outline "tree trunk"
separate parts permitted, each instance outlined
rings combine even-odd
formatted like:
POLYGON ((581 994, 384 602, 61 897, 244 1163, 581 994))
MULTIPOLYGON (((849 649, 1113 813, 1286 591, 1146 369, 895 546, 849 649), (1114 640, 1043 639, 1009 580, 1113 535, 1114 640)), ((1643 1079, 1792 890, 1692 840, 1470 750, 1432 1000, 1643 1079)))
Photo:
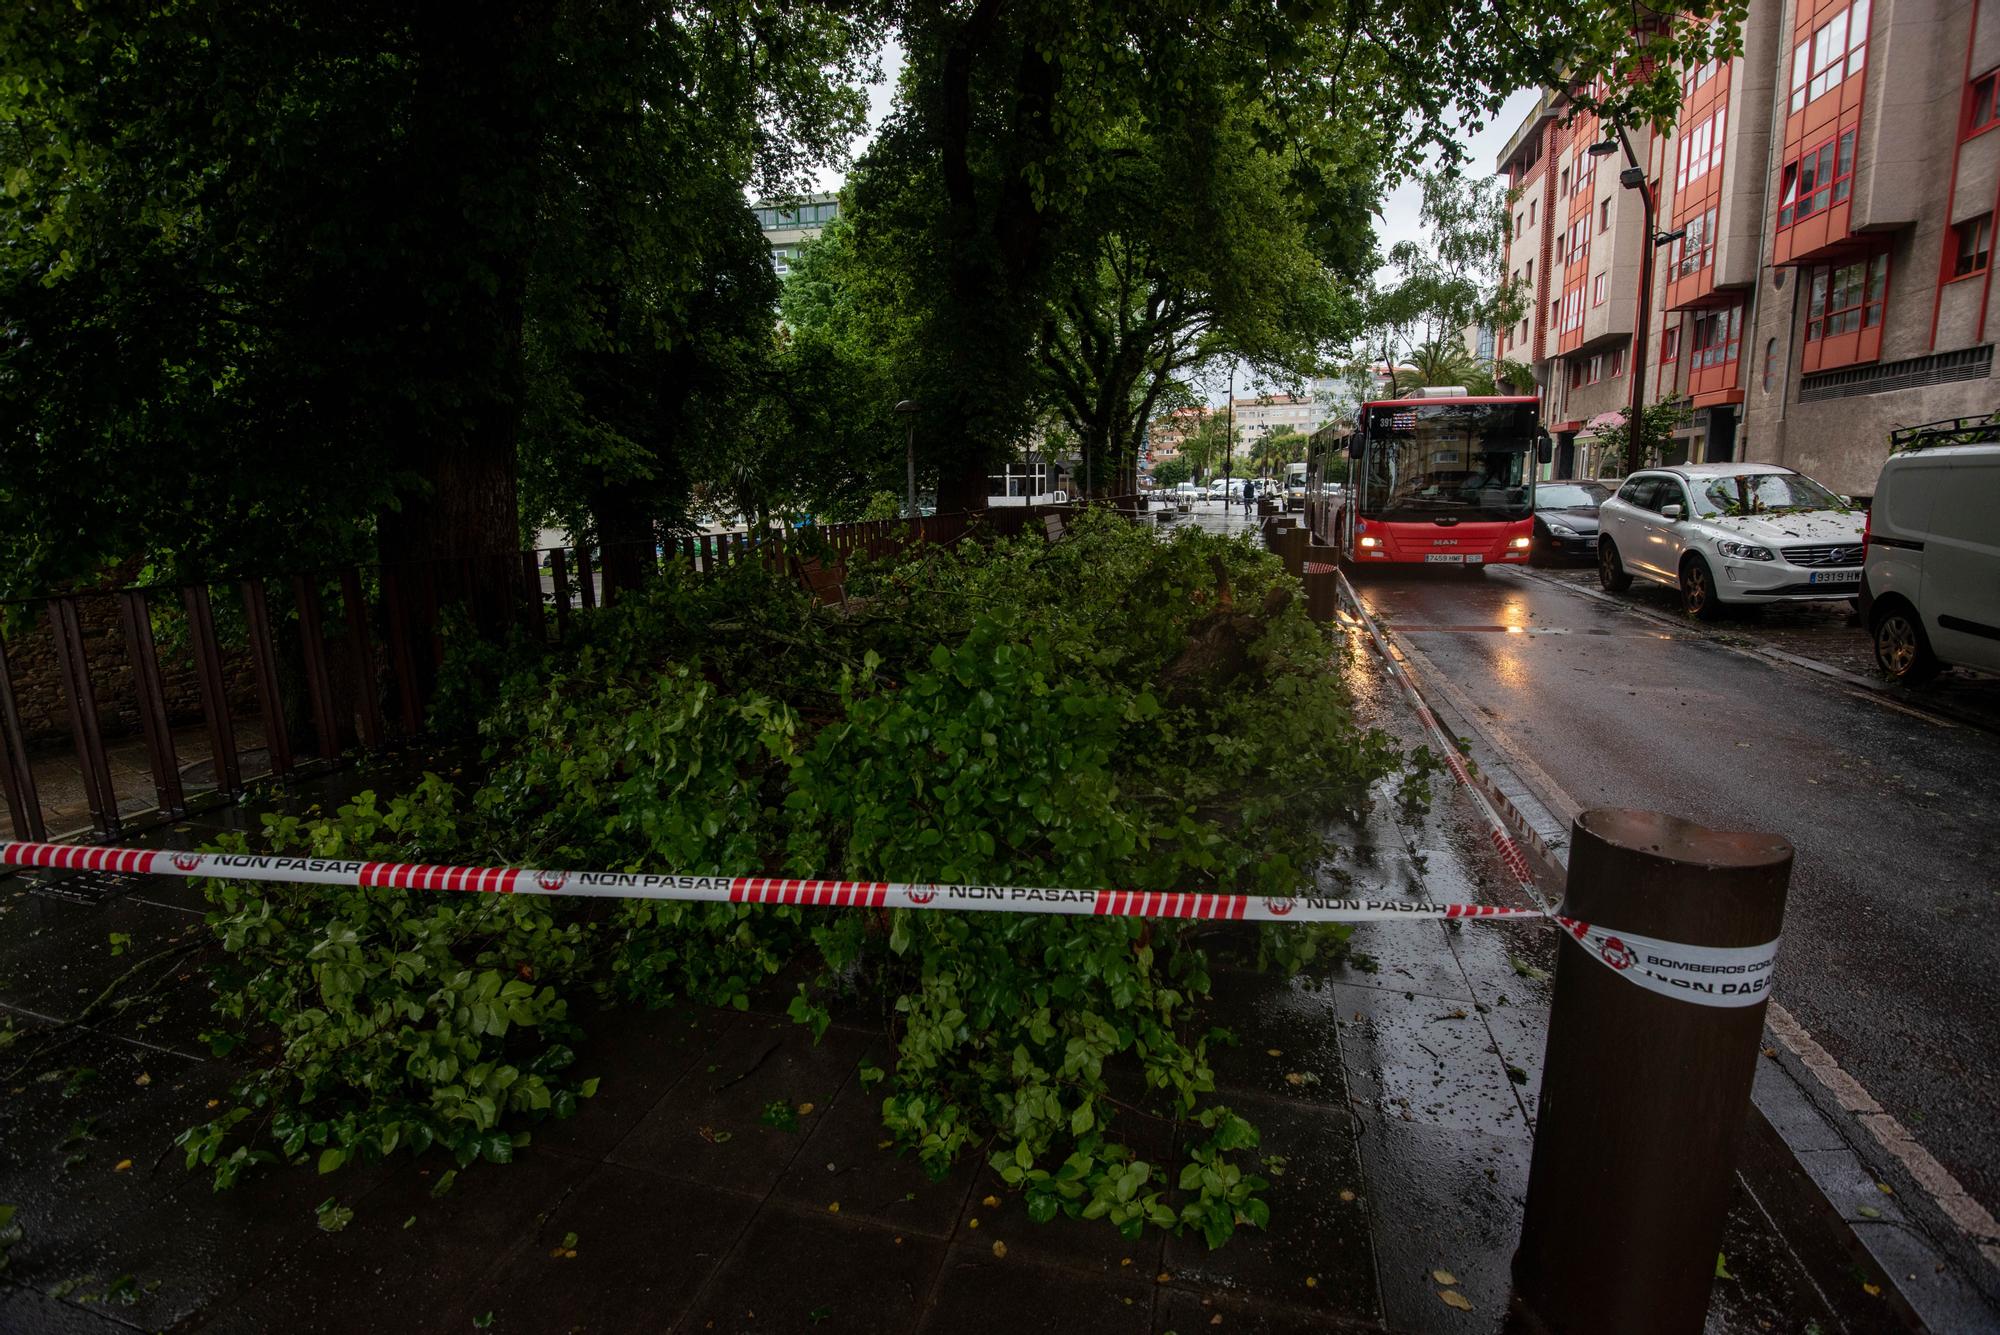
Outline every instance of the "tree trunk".
MULTIPOLYGON (((498 13, 448 4, 418 6, 413 12, 417 70, 410 139, 404 158, 403 294, 413 355, 423 358, 408 417, 409 465, 424 485, 380 518, 377 541, 384 562, 501 557, 520 548, 516 461, 523 381, 522 344, 539 145, 534 113, 538 69, 554 14, 548 0, 526 0, 498 13)), ((501 625, 513 588, 503 560, 474 559, 469 600, 476 623, 489 631, 501 625)))
POLYGON ((601 568, 606 592, 638 590, 657 569, 656 537, 654 521, 635 500, 630 489, 610 488, 597 492, 591 499, 601 546, 601 568))

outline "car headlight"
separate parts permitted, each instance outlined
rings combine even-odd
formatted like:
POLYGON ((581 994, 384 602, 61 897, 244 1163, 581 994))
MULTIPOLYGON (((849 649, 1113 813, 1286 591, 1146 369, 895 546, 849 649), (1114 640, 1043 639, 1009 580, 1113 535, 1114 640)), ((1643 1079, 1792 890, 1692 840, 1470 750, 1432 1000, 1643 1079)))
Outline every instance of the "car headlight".
POLYGON ((1757 561, 1772 561, 1776 557, 1767 547, 1725 540, 1718 543, 1718 550, 1723 556, 1739 559, 1757 561))
POLYGON ((1545 521, 1548 530, 1552 536, 1563 538, 1576 538, 1582 536, 1579 532, 1568 526, 1557 522, 1545 521))

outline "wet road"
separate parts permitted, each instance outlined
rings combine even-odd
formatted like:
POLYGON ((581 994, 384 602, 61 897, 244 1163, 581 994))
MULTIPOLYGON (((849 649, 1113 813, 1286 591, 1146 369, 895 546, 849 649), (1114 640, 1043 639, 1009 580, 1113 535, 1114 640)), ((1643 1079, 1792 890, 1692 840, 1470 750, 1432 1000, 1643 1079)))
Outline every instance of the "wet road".
POLYGON ((1839 682, 1767 663, 1636 617, 1564 588, 1498 569, 1473 575, 1374 572, 1358 586, 1365 603, 1471 700, 1490 729, 1503 734, 1582 807, 1634 806, 1661 810, 1719 827, 1774 830, 1790 837, 1798 848, 1776 998, 1989 1209, 2000 1210, 2000 945, 2000 736, 1884 707, 1839 682))

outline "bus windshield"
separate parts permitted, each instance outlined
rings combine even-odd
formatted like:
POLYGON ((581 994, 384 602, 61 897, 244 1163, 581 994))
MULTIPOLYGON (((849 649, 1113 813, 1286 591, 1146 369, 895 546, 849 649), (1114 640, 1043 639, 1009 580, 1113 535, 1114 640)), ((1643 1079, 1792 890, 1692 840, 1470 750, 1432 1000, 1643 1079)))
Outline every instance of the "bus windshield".
POLYGON ((1391 521, 1440 519, 1507 521, 1528 518, 1532 504, 1531 462, 1536 441, 1533 405, 1446 403, 1369 409, 1358 505, 1361 516, 1391 521))

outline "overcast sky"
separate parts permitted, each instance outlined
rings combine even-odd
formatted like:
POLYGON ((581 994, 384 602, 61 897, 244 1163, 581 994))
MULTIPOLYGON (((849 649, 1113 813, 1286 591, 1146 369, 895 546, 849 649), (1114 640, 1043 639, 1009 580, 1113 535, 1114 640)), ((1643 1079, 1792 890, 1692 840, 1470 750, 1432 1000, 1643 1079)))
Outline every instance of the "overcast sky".
MULTIPOLYGON (((1377 226, 1380 250, 1385 254, 1400 241, 1423 238, 1424 230, 1420 224, 1421 188, 1418 180, 1407 181, 1387 196, 1377 226)), ((1490 170, 1502 147, 1532 108, 1538 94, 1533 90, 1521 90, 1508 99, 1498 117, 1467 140, 1472 164, 1490 170)), ((879 125, 889 112, 903 64, 901 45, 892 42, 883 51, 883 78, 869 88, 869 121, 872 130, 854 145, 855 157, 865 150, 874 126, 879 125)), ((816 190, 837 190, 843 179, 841 171, 822 170, 813 184, 816 190)), ((1219 404, 1226 395, 1227 378, 1210 392, 1211 401, 1219 404)), ((1249 387, 1238 383, 1238 394, 1248 393, 1249 387)), ((1385 268, 1379 276, 1387 280, 1393 272, 1385 268)))

